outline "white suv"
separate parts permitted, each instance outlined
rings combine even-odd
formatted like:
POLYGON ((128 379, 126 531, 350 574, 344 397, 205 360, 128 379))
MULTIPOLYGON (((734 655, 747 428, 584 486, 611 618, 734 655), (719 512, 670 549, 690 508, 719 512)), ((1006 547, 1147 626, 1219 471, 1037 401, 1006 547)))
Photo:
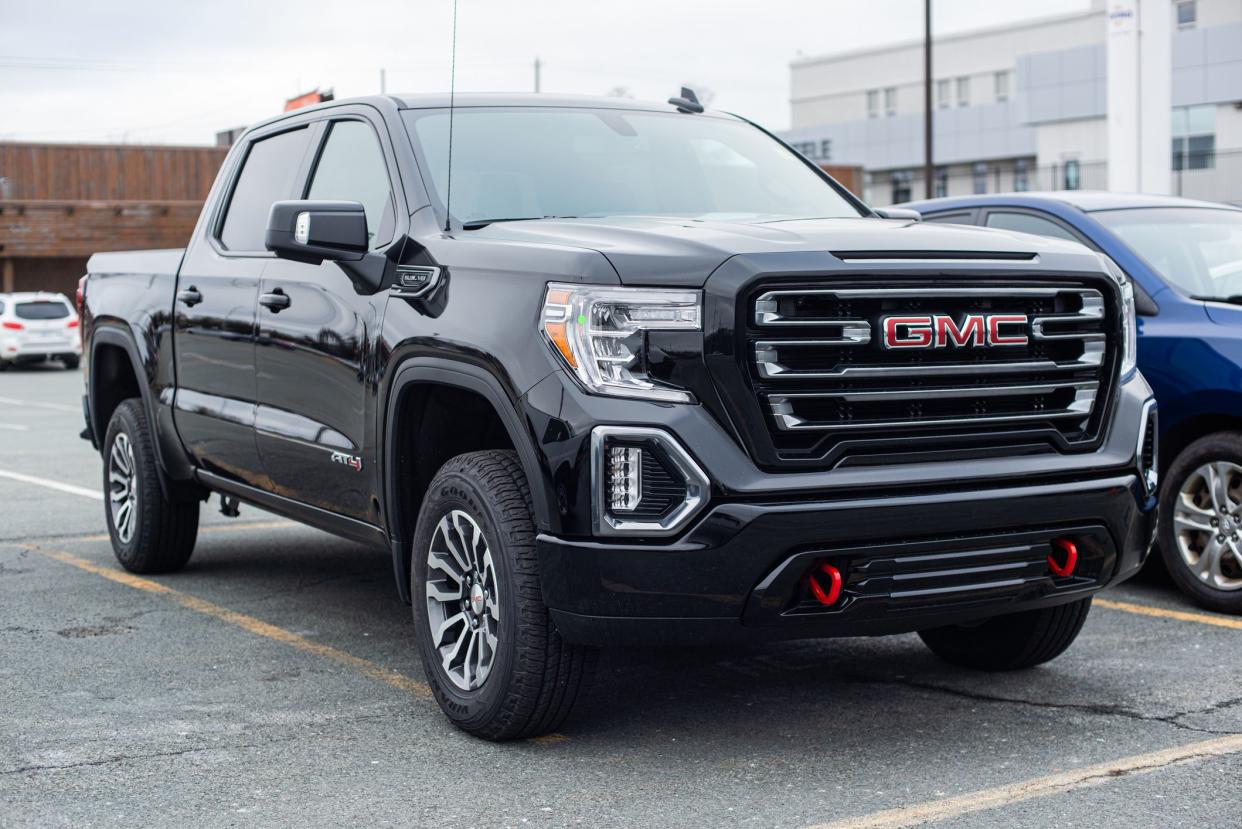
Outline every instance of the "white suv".
POLYGON ((0 294, 0 369, 19 361, 60 360, 69 369, 78 368, 82 352, 79 317, 70 301, 61 294, 41 292, 0 294))

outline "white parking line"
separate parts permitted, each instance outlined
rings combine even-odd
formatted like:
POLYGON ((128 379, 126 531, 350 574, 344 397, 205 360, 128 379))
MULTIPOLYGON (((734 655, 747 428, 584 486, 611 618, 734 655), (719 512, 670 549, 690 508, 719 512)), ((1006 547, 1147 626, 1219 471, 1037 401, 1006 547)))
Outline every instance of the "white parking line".
POLYGON ((0 430, 24 432, 29 431, 29 427, 21 424, 12 424, 0 423, 0 430))
POLYGON ((99 491, 15 472, 0 469, 0 478, 8 479, 43 487, 62 492, 98 500, 103 500, 103 494, 99 491))
POLYGON ((22 400, 5 397, 0 397, 0 404, 27 407, 39 408, 62 412, 78 414, 82 413, 81 407, 76 407, 71 405, 22 400))

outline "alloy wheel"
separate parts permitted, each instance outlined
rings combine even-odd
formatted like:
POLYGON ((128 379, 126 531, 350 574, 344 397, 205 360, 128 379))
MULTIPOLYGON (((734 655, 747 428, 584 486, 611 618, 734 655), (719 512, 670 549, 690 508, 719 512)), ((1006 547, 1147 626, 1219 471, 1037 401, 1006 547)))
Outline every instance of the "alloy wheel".
POLYGON ((1242 589, 1242 466, 1226 461, 1216 461, 1199 466, 1184 481, 1174 502, 1173 526, 1175 542, 1183 563, 1203 582, 1214 589, 1230 591, 1242 589))
POLYGON ((482 686, 491 671, 497 651, 500 616, 498 585, 493 558, 483 532, 477 522, 465 511, 455 509, 442 516, 432 536, 427 555, 426 599, 429 630, 445 674, 461 690, 472 691, 482 686))
POLYGON ((128 544, 133 536, 136 519, 138 494, 136 468, 132 444, 127 435, 123 431, 117 433, 113 441, 108 463, 110 508, 113 526, 121 543, 128 544))

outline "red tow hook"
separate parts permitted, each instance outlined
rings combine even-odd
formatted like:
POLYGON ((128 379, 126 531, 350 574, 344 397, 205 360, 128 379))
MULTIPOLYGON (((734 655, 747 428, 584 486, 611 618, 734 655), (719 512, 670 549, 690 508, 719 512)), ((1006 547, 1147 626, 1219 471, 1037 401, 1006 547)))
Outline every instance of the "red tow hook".
POLYGON ((811 591, 818 602, 824 606, 830 606, 836 603, 840 597, 842 586, 842 575, 838 569, 827 563, 822 563, 811 571, 808 578, 811 591), (820 573, 828 583, 827 591, 821 583, 820 573))
POLYGON ((1061 550, 1064 554, 1064 564, 1059 563, 1056 558, 1055 553, 1048 556, 1047 561, 1050 570, 1054 576, 1061 578, 1069 577, 1075 570, 1078 558, 1078 553, 1075 543, 1065 538, 1057 538, 1052 541, 1052 546, 1061 550))

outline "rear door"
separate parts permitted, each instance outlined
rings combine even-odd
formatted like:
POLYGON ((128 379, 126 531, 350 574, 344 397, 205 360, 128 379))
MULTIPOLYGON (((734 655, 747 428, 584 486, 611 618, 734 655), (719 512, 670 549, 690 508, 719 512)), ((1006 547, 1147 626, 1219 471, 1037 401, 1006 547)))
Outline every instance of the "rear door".
MULTIPOLYGON (((378 522, 379 468, 368 460, 375 457, 374 376, 376 361, 374 352, 387 293, 361 294, 340 264, 326 261, 316 266, 276 258, 265 271, 259 296, 257 353, 258 385, 257 440, 266 471, 279 495, 372 524, 378 522)), ((316 156, 299 199, 359 201, 365 207, 371 250, 383 251, 399 237, 396 206, 405 202, 396 198, 395 159, 380 138, 382 125, 365 106, 336 110, 323 126, 316 156)))
POLYGON ((255 365, 256 308, 262 271, 274 259, 263 244, 271 203, 293 197, 310 143, 311 127, 304 124, 258 135, 250 141, 215 214, 195 232, 202 234, 190 247, 179 271, 174 315, 177 382, 174 420, 188 452, 202 469, 245 483, 269 489, 255 442, 254 428, 257 405, 255 365))

